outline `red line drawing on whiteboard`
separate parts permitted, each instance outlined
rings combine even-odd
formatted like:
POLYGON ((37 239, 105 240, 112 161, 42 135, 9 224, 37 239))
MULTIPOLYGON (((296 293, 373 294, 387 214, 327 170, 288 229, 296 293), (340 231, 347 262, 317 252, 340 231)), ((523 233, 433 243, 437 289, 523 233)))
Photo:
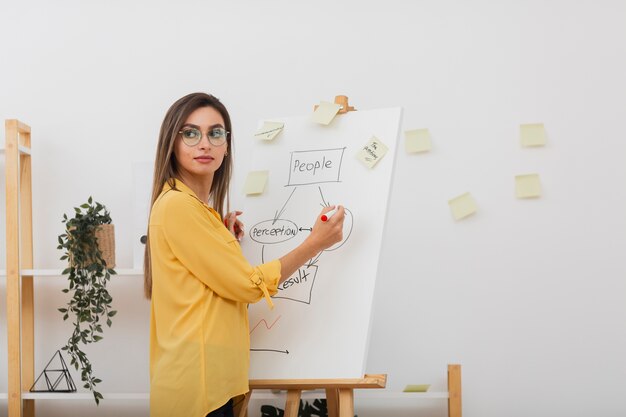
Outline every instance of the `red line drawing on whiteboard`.
POLYGON ((252 334, 257 327, 262 323, 264 323, 267 330, 270 330, 276 323, 281 317, 280 314, 271 325, 268 325, 267 321, 265 319, 261 319, 252 329, 249 334, 252 334))

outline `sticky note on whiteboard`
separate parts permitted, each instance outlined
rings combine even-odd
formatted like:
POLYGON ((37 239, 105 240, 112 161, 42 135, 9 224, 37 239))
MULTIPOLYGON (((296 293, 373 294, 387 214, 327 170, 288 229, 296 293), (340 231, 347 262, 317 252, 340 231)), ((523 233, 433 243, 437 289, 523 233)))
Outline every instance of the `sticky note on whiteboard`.
POLYGON ((341 105, 333 103, 327 102, 321 102, 313 114, 313 121, 314 121, 320 124, 327 125, 332 121, 337 114, 341 108, 341 105))
POLYGON ((543 123, 537 123, 535 124, 524 124, 520 125, 520 139, 522 147, 529 147, 544 146, 546 143, 546 136, 545 129, 543 123))
POLYGON ((405 149, 407 153, 413 153, 426 152, 431 150, 432 146, 430 133, 428 129, 417 129, 405 131, 405 149))
POLYGON ((456 220, 460 220, 476 212, 477 208, 475 201, 471 194, 468 192, 452 199, 448 202, 453 216, 456 220))
POLYGON ((538 174, 528 174, 524 175, 519 175, 515 177, 515 189, 517 198, 536 198, 541 196, 541 188, 540 179, 538 174))
POLYGON ((369 168, 373 168, 384 156, 388 151, 388 147, 377 138, 374 135, 361 150, 357 154, 357 159, 361 161, 363 164, 369 168))
POLYGON ((244 189, 244 193, 247 195, 257 195, 263 193, 269 176, 269 171, 253 171, 249 172, 245 182, 244 189))
POLYGON ((274 139, 281 133, 284 128, 284 123, 280 122, 264 121, 263 126, 259 129, 257 131, 254 136, 259 139, 263 140, 270 141, 274 139))

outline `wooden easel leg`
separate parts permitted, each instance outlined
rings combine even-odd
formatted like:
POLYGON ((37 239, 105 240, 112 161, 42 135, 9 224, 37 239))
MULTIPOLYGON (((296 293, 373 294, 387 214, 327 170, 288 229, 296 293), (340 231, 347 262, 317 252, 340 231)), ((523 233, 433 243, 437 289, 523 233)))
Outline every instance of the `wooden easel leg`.
POLYGON ((328 417, 339 417, 338 398, 338 390, 334 388, 327 388, 326 391, 326 399, 327 403, 328 417))
POLYGON ((288 390, 286 403, 284 417, 298 417, 299 407, 300 406, 301 392, 303 391, 296 389, 292 390, 288 390))
POLYGON ((339 403, 339 417, 354 417, 354 393, 353 389, 339 389, 338 397, 339 403))
POLYGON ((250 398, 251 398, 252 390, 245 394, 234 399, 233 412, 234 410, 234 416, 239 417, 247 417, 247 410, 250 398))
POLYGON ((448 417, 462 417, 461 387, 461 365, 448 365, 448 390, 449 394, 448 405, 448 417))

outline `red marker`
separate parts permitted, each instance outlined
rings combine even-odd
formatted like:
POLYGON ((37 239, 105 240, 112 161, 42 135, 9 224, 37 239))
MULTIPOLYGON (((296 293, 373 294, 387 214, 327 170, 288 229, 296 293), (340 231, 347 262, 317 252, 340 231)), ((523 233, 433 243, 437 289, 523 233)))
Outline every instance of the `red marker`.
POLYGON ((337 208, 335 208, 322 215, 321 216, 321 220, 324 222, 328 221, 336 212, 337 210, 337 208))

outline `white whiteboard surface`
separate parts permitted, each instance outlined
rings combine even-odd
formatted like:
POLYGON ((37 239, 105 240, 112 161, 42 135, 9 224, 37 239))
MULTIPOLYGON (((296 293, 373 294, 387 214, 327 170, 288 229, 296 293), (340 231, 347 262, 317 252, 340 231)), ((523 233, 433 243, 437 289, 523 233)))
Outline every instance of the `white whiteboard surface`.
POLYGON ((257 264, 281 257, 305 239, 324 205, 344 205, 347 209, 343 240, 317 256, 279 286, 279 292, 273 298, 275 308, 271 311, 264 301, 250 306, 251 364, 250 378, 350 378, 363 376, 367 349, 371 310, 401 115, 401 107, 379 110, 350 112, 336 117, 329 127, 313 123, 310 116, 270 119, 286 123, 283 132, 273 141, 267 142, 252 138, 238 140, 238 151, 248 154, 252 162, 240 174, 245 177, 249 171, 269 170, 269 178, 264 194, 246 197, 243 203, 247 235, 241 245, 250 263, 257 264), (388 153, 371 169, 365 167, 355 156, 374 135, 389 148, 388 153))

